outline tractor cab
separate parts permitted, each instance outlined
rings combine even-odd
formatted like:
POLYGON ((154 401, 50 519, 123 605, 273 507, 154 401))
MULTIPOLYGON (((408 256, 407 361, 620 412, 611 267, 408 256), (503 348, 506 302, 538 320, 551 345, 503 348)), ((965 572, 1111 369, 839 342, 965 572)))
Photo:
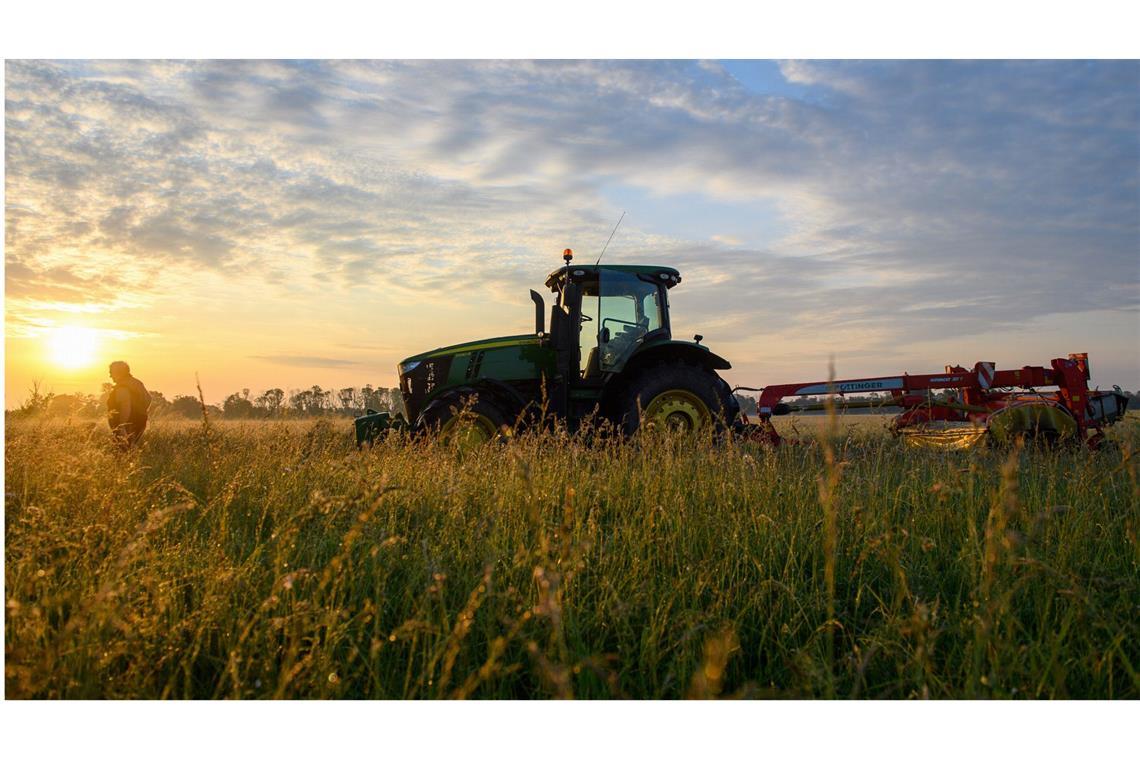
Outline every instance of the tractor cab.
POLYGON ((580 385, 601 385, 609 375, 621 372, 634 352, 646 344, 671 339, 667 294, 668 290, 682 280, 676 269, 656 266, 600 265, 575 266, 569 263, 551 273, 545 283, 556 296, 551 311, 551 343, 562 359, 562 377, 578 380, 580 385))
POLYGON ((536 307, 536 330, 546 347, 552 350, 555 370, 550 388, 555 411, 574 423, 602 401, 607 387, 624 374, 634 361, 654 346, 673 344, 668 307, 668 290, 682 281, 679 272, 671 267, 648 265, 574 265, 571 250, 563 253, 566 265, 552 272, 544 283, 556 297, 550 311, 550 331, 545 333, 543 299, 536 291, 530 291, 536 307))

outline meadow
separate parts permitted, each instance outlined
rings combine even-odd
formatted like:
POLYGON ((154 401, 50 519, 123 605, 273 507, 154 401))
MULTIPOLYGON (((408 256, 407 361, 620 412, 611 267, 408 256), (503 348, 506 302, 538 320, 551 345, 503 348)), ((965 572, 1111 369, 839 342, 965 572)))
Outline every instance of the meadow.
POLYGON ((9 420, 5 433, 5 689, 7 698, 1006 698, 1140 698, 1140 487, 1137 475, 1140 420, 1133 415, 1112 430, 1113 445, 1102 451, 1034 448, 945 452, 908 449, 885 432, 882 417, 794 423, 813 444, 772 449, 750 443, 647 438, 629 443, 583 440, 558 431, 524 435, 471 452, 394 437, 358 452, 348 422, 154 423, 136 452, 116 452, 104 425, 9 420))

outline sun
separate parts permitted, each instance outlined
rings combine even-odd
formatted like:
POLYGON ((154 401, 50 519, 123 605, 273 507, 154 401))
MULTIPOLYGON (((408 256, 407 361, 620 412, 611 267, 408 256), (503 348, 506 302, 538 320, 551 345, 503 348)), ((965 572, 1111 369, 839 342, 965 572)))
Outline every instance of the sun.
POLYGON ((75 326, 62 326, 52 330, 48 339, 48 346, 52 360, 58 365, 67 369, 78 369, 91 365, 95 359, 99 343, 99 339, 97 331, 91 328, 75 326))

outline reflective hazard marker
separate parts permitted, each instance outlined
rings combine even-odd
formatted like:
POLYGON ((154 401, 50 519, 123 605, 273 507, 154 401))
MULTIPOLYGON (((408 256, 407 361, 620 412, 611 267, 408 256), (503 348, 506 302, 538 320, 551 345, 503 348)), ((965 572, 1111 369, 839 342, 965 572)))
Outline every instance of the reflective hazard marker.
POLYGON ((988 390, 991 386, 993 382, 995 370, 995 362, 978 362, 976 367, 978 382, 982 389, 988 390))

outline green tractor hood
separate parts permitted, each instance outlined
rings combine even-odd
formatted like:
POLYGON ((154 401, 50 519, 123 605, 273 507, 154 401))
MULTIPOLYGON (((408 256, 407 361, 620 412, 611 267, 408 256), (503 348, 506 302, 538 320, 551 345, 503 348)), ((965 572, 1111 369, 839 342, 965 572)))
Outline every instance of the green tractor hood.
POLYGON ((401 377, 404 373, 404 368, 416 362, 421 362, 425 360, 475 351, 502 348, 514 346, 539 345, 539 337, 533 333, 524 335, 506 336, 466 342, 438 348, 408 357, 399 363, 401 377))
POLYGON ((448 389, 462 386, 477 388, 488 383, 498 386, 538 383, 544 372, 553 373, 554 353, 536 333, 472 341, 439 348, 409 357, 399 364, 400 387, 409 422, 414 422, 429 402, 440 393, 448 389))
POLYGON ((541 339, 536 333, 484 339, 441 347, 408 357, 398 364, 400 390, 408 418, 374 412, 356 419, 357 443, 373 440, 383 430, 414 425, 427 404, 444 391, 461 386, 477 388, 490 383, 500 388, 509 383, 538 383, 543 371, 553 372, 554 355, 551 349, 542 345, 541 339))

